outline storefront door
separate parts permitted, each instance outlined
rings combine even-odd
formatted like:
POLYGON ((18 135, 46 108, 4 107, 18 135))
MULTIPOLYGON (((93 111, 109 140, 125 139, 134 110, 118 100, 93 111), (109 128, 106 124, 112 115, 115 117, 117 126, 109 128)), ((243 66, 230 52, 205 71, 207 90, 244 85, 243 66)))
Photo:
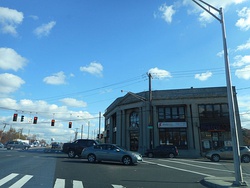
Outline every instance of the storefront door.
POLYGON ((130 132, 130 150, 133 151, 138 151, 139 141, 139 136, 138 132, 130 132))

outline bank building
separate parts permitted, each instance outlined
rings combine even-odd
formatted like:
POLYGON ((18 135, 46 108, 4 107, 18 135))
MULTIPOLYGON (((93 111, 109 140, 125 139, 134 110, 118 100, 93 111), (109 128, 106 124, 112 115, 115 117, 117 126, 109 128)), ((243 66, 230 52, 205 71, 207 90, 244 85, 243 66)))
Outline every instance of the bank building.
MULTIPOLYGON (((131 150, 144 154, 146 150, 163 144, 174 145, 178 148, 180 155, 196 157, 203 155, 207 150, 216 149, 222 146, 231 145, 231 136, 229 114, 227 94, 227 87, 210 87, 208 88, 195 88, 168 90, 160 90, 139 92, 139 93, 126 92, 124 96, 116 99, 107 108, 104 114, 105 120, 105 127, 103 135, 105 142, 119 145, 131 150)), ((239 143, 242 144, 242 134, 235 86, 233 88, 233 94, 236 117, 236 126, 238 133, 239 143)))

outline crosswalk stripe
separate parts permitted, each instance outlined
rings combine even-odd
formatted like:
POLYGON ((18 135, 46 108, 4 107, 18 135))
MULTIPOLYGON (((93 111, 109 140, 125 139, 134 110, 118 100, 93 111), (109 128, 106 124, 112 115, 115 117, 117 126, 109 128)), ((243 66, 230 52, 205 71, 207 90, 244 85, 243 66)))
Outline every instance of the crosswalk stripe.
POLYGON ((23 177, 14 184, 8 188, 20 188, 34 176, 31 175, 26 175, 23 177))
POLYGON ((13 173, 0 180, 0 186, 1 186, 12 179, 18 175, 19 174, 13 173))
POLYGON ((66 180, 57 178, 55 183, 54 188, 61 188, 65 186, 65 181, 66 180))
POLYGON ((117 185, 113 184, 111 185, 115 188, 127 188, 121 185, 117 185))
POLYGON ((84 188, 83 185, 81 181, 73 180, 73 188, 84 188))

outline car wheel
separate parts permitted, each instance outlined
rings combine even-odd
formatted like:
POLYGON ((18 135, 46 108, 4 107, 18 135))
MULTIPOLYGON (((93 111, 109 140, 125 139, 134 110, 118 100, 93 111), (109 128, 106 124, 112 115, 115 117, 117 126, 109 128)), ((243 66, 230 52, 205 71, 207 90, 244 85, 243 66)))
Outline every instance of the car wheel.
POLYGON ((70 150, 68 154, 69 159, 70 158, 74 158, 76 155, 74 150, 70 150))
POLYGON ((13 150, 14 148, 15 147, 10 147, 10 150, 13 150))
POLYGON ((154 156, 154 154, 152 153, 148 153, 148 157, 151 158, 155 157, 154 156))
POLYGON ((214 154, 213 156, 212 154, 211 160, 214 162, 218 162, 220 160, 220 156, 218 154, 214 154))
POLYGON ((96 161, 96 156, 93 154, 89 154, 87 160, 88 158, 88 162, 93 163, 96 161))
POLYGON ((168 157, 170 158, 174 158, 176 156, 172 153, 171 154, 170 152, 168 157))
POLYGON ((124 165, 128 165, 132 164, 132 162, 131 157, 127 156, 124 156, 122 160, 122 161, 124 165))
POLYGON ((241 161, 245 163, 249 163, 250 161, 250 156, 248 155, 243 155, 241 159, 241 161))

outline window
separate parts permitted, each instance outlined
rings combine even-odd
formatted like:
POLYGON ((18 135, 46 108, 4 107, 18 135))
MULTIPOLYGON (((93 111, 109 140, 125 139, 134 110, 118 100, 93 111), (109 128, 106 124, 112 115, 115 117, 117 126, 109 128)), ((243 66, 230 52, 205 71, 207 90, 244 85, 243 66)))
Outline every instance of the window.
POLYGON ((198 106, 199 110, 199 117, 202 118, 202 117, 207 118, 225 117, 229 116, 228 109, 228 105, 226 104, 201 104, 198 106))
POLYGON ((158 110, 158 117, 159 121, 163 122, 164 121, 184 121, 185 119, 185 107, 183 106, 168 106, 166 107, 159 107, 158 110))
POLYGON ((139 116, 137 112, 132 112, 130 115, 130 127, 138 127, 139 125, 139 116))

